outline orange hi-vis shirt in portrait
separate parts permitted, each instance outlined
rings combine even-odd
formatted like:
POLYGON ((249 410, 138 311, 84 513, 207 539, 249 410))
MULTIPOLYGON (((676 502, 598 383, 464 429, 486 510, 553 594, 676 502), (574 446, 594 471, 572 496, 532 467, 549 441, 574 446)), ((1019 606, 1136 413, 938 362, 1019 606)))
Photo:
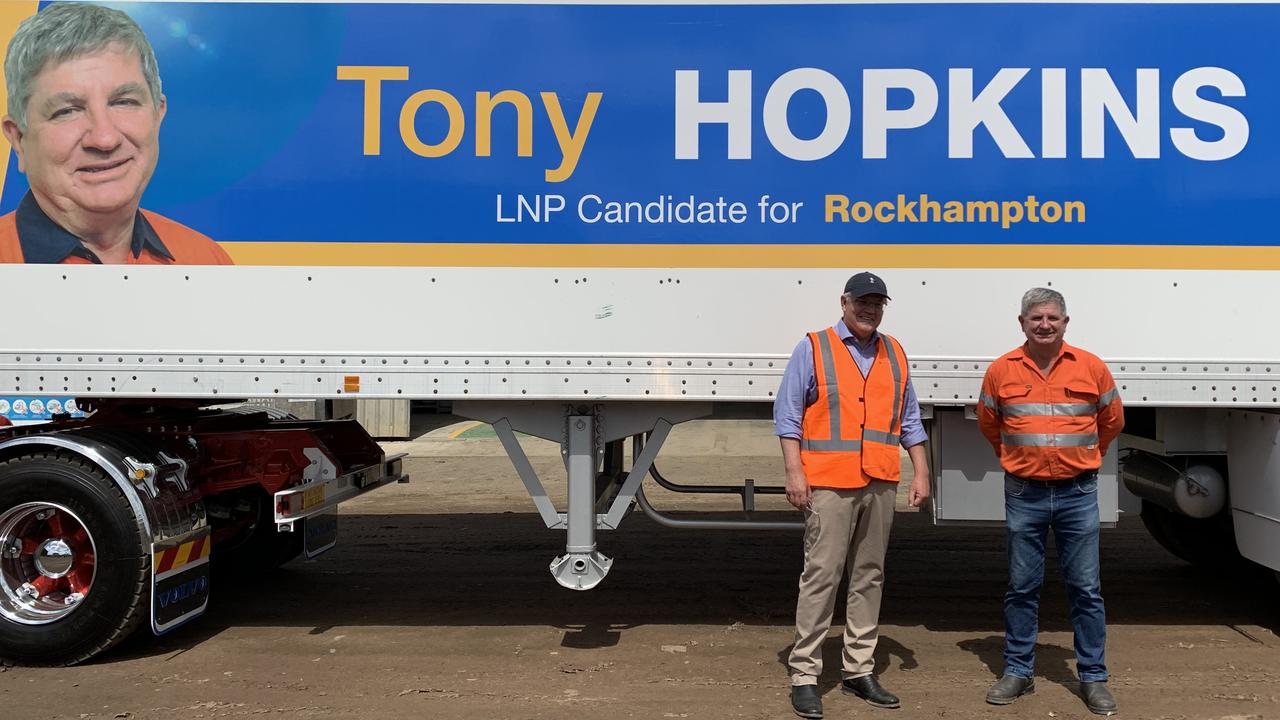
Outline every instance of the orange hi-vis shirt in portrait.
POLYGON ((898 481, 900 474, 900 436, 908 377, 905 353, 897 340, 880 332, 876 356, 865 378, 834 328, 808 334, 814 354, 817 395, 815 402, 805 409, 801 430, 801 459, 806 477, 812 487, 847 489, 864 487, 872 480, 898 481))
MULTIPOLYGON (((0 263, 59 264, 102 264, 98 256, 77 237, 58 225, 44 213, 29 192, 20 203, 18 209, 0 218, 0 263)), ((146 210, 138 210, 127 264, 233 265, 228 254, 213 240, 181 224, 146 210)))
POLYGON ((978 408, 979 427, 995 449, 1004 471, 1019 477, 1046 481, 1065 480, 1087 471, 1100 468, 1103 456, 1124 426, 1123 407, 1112 375, 1104 363, 1093 354, 1065 344, 1046 377, 1020 347, 995 360, 989 367, 983 381, 978 408))

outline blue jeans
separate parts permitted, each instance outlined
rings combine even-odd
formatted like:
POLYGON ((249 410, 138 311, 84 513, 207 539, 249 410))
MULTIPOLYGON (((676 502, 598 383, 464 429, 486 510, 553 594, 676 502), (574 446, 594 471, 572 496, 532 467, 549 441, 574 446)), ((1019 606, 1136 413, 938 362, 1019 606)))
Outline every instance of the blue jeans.
POLYGON ((1094 472, 1054 485, 1025 480, 1009 474, 1005 475, 1005 499, 1010 577, 1004 604, 1006 639, 1004 655, 1006 674, 1029 678, 1034 675, 1034 648, 1038 631, 1039 595, 1043 582, 1047 531, 1052 527, 1070 604, 1078 675, 1082 682, 1106 681, 1108 677, 1104 659, 1106 629, 1104 605, 1101 593, 1099 554, 1099 512, 1097 502, 1097 476, 1094 472))

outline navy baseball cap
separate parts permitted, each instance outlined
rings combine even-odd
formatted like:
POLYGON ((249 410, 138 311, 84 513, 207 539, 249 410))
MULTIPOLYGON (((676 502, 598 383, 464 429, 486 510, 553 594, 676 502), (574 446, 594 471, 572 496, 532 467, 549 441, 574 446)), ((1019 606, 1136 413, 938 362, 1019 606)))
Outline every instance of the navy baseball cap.
POLYGON ((875 274, 868 272, 862 272, 852 276, 845 285, 844 292, 856 299, 866 295, 877 294, 883 296, 887 299, 891 299, 887 292, 887 288, 883 280, 875 274))

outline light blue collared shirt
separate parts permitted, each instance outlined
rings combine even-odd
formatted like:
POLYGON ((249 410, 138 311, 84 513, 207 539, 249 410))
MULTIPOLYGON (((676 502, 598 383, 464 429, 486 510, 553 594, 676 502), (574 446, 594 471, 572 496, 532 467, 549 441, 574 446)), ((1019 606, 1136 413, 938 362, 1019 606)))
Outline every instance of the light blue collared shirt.
MULTIPOLYGON (((807 337, 796 345, 786 367, 774 403, 775 434, 781 437, 800 439, 804 409, 817 400, 817 387, 812 345, 807 337)), ((900 436, 902 447, 907 448, 926 442, 927 437, 922 424, 917 396, 908 375, 900 436)), ((861 344, 841 319, 833 327, 863 375, 867 375, 874 361, 878 348, 879 332, 874 333, 867 344, 861 344)))

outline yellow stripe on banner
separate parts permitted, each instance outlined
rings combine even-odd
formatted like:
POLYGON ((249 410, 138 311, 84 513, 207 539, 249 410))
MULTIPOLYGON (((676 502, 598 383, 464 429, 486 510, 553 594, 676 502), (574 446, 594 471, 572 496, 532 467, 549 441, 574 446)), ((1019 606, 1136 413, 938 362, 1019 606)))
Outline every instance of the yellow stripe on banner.
MULTIPOLYGON (((0 4, 0 47, 7 49, 9 43, 21 21, 36 13, 39 5, 38 1, 16 0, 2 0, 0 4)), ((0 192, 3 191, 8 165, 8 158, 11 147, 8 141, 4 136, 0 134, 0 192)), ((7 114, 7 84, 3 81, 3 72, 0 68, 0 108, 4 108, 7 114)))
POLYGON ((206 536, 205 541, 202 546, 199 557, 192 558, 192 562, 209 557, 212 545, 211 536, 206 536))
POLYGON ((474 267, 733 268, 898 267, 933 268, 1181 269, 1280 270, 1280 247, 989 245, 660 245, 437 243, 389 243, 226 242, 222 245, 238 265, 307 266, 474 267))

